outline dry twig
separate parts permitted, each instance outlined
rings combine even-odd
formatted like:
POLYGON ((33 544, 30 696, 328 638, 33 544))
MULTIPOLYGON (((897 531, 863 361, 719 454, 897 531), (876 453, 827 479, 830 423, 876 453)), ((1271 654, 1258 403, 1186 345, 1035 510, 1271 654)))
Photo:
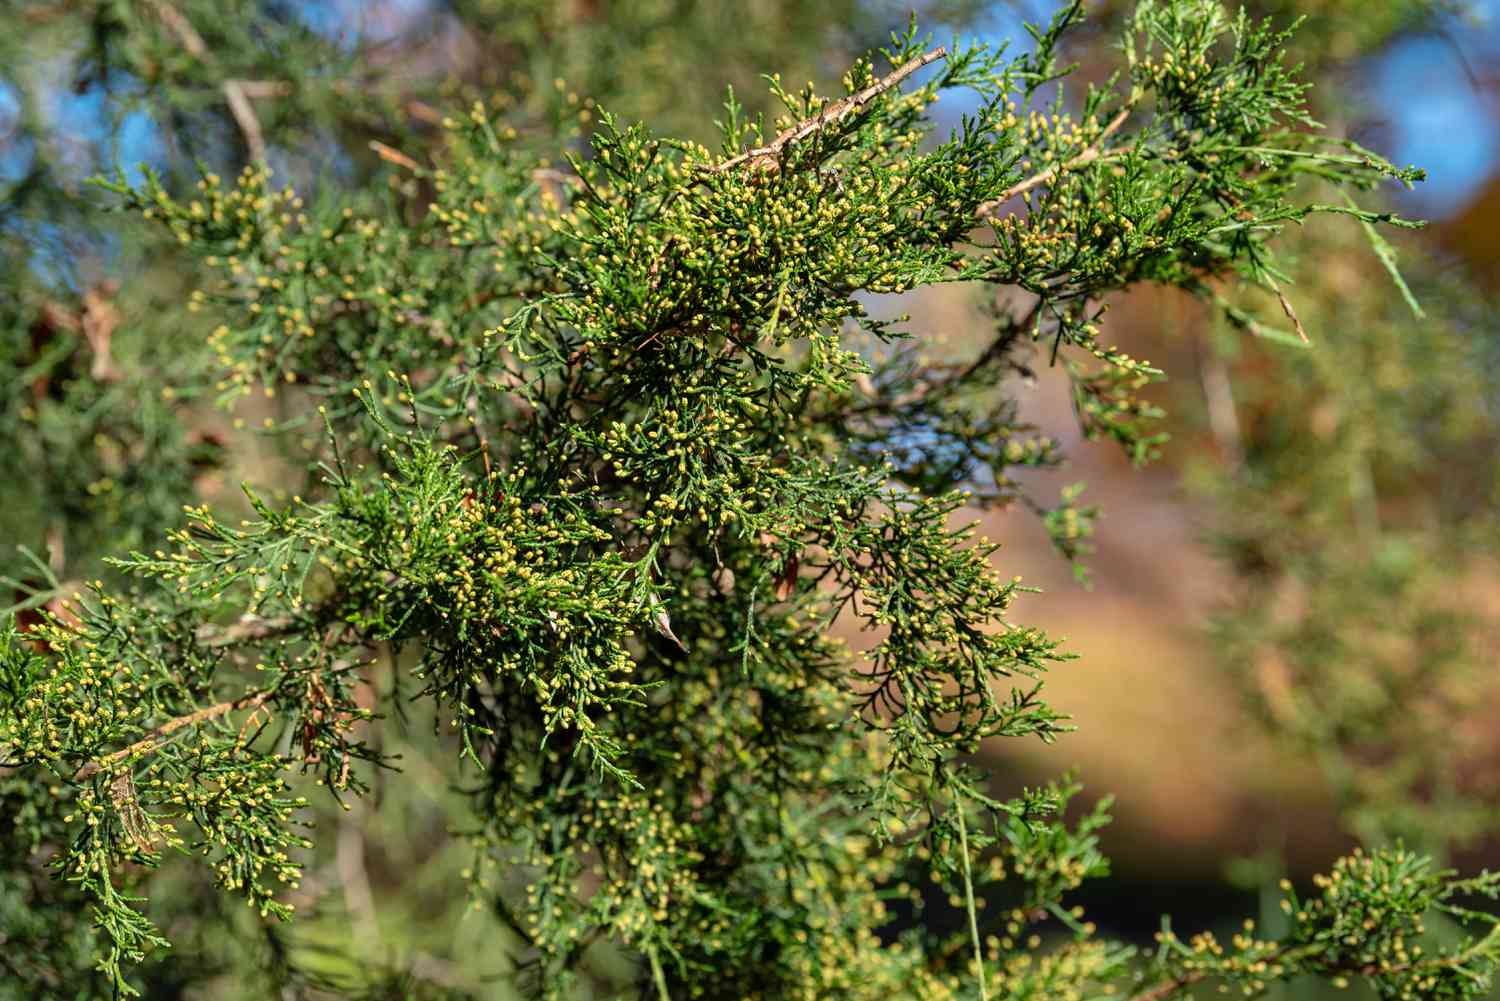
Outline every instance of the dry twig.
MULTIPOLYGON (((251 98, 281 96, 290 92, 292 84, 281 81, 255 81, 230 78, 223 81, 220 86, 227 104, 241 131, 252 160, 259 163, 266 159, 266 145, 261 127, 251 102, 251 98)), ((166 0, 150 0, 150 5, 158 17, 188 53, 206 64, 210 64, 214 61, 206 43, 187 18, 166 0)))
POLYGON ((1301 340, 1305 343, 1310 343, 1310 339, 1307 334, 1290 301, 1280 289, 1276 287, 1275 292, 1285 313, 1292 323, 1301 340))
POLYGON ((1175 993, 1204 979, 1204 974, 1196 972, 1190 972, 1174 979, 1165 981, 1143 992, 1132 997, 1129 1001, 1164 1001, 1175 993))
POLYGON ((761 167, 775 161, 787 146, 816 133, 860 111, 876 97, 892 89, 921 68, 947 55, 946 47, 939 46, 909 61, 886 76, 858 92, 832 103, 817 114, 800 121, 782 132, 770 143, 747 151, 715 165, 702 167, 707 173, 725 173, 749 161, 761 167))
POLYGON ((297 621, 289 616, 265 618, 246 615, 233 625, 224 627, 209 625, 201 626, 196 633, 197 641, 207 647, 224 647, 251 640, 262 639, 291 631, 297 621))
POLYGON ((148 732, 145 737, 120 750, 108 754, 97 760, 86 763, 73 776, 73 781, 82 781, 115 763, 139 753, 152 750, 173 733, 186 727, 211 720, 241 709, 257 708, 272 696, 272 691, 259 691, 246 694, 236 699, 225 701, 170 720, 148 732))
POLYGON ((380 158, 414 172, 418 172, 422 169, 419 163, 410 157, 396 149, 378 140, 371 140, 368 145, 380 158))
POLYGON ((1065 171, 1078 168, 1101 158, 1116 155, 1104 151, 1104 144, 1126 122, 1132 106, 1126 104, 1104 128, 1096 139, 1087 148, 1068 160, 1052 167, 1014 185, 992 200, 981 205, 977 211, 980 216, 990 215, 1012 198, 1048 183, 1065 171))

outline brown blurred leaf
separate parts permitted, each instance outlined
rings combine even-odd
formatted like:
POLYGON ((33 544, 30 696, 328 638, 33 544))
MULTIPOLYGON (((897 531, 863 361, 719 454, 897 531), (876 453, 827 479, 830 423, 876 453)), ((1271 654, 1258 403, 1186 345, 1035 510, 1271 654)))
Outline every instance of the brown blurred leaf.
POLYGON ((787 559, 776 582, 775 594, 778 601, 784 601, 793 594, 798 579, 799 569, 799 562, 797 557, 793 555, 787 559))
POLYGON ((113 301, 113 295, 119 290, 113 282, 90 288, 84 295, 80 323, 83 334, 93 354, 93 359, 90 372, 94 379, 105 382, 114 381, 120 377, 114 366, 111 353, 112 336, 123 317, 113 301))

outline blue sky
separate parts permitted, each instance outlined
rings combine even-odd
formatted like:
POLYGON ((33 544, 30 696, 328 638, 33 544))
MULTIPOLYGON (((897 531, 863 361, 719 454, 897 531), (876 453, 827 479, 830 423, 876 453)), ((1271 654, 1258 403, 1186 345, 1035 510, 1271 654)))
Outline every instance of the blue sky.
POLYGON ((1441 33, 1401 39, 1369 67, 1365 77, 1369 99, 1385 118, 1385 134, 1381 136, 1381 152, 1400 163, 1414 163, 1429 170, 1429 180, 1408 198, 1412 207, 1422 214, 1443 217, 1462 207, 1495 171, 1500 158, 1500 0, 1481 0, 1472 4, 1472 17, 1449 20, 1441 33))

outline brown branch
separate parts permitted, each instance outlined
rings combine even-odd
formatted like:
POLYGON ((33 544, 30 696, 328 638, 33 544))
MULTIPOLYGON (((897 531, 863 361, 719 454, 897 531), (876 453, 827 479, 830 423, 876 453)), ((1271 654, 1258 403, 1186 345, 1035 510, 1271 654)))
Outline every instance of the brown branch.
MULTIPOLYGON (((289 92, 292 86, 288 83, 226 79, 219 85, 230 111, 241 131, 252 161, 265 162, 266 148, 263 132, 251 102, 251 97, 275 96, 289 92)), ((205 64, 212 64, 214 60, 205 41, 186 17, 166 0, 150 0, 150 5, 162 22, 188 53, 205 64)))
MULTIPOLYGON (((226 701, 171 719, 148 732, 144 737, 128 746, 82 766, 73 776, 74 781, 82 781, 113 764, 137 753, 152 750, 166 738, 180 729, 217 718, 242 709, 258 710, 272 695, 273 691, 263 690, 245 694, 236 699, 226 701)), ((297 621, 290 617, 264 618, 245 616, 236 624, 226 627, 203 626, 198 629, 195 638, 205 646, 216 648, 266 638, 290 631, 297 621)))
POLYGON ((409 100, 404 107, 410 116, 429 125, 440 125, 444 117, 440 111, 424 102, 417 100, 409 100))
MULTIPOLYGON (((246 708, 257 709, 272 696, 270 690, 252 693, 172 719, 152 730, 143 738, 125 748, 83 765, 74 775, 74 781, 84 780, 108 766, 136 752, 153 748, 165 737, 186 726, 216 718, 230 712, 246 708)), ((291 631, 297 621, 289 617, 263 619, 247 615, 236 624, 228 627, 204 626, 197 630, 195 637, 199 643, 211 648, 230 646, 241 642, 266 638, 291 631)), ((14 765, 0 762, 0 767, 8 768, 14 765)))
POLYGON ((1129 1001, 1163 1001, 1178 991, 1205 979, 1206 974, 1199 972, 1192 972, 1161 983, 1145 991, 1130 998, 1129 1001))
POLYGON ((214 648, 232 645, 245 641, 262 639, 291 631, 298 621, 289 616, 281 616, 273 618, 261 618, 253 616, 244 616, 234 625, 222 627, 209 625, 201 626, 194 636, 204 646, 214 648))
POLYGON ((1115 156, 1117 152, 1106 153, 1102 147, 1126 121, 1133 107, 1128 103, 1115 116, 1088 147, 1073 157, 1014 185, 992 200, 982 204, 976 212, 981 216, 990 215, 1012 198, 1046 184, 1065 171, 1075 169, 1100 159, 1115 156))
POLYGON ((189 54, 200 60, 210 61, 207 45, 190 22, 178 10, 165 0, 150 0, 150 5, 155 11, 158 17, 189 54))
POLYGON ((378 140, 371 140, 368 145, 381 159, 405 168, 414 172, 418 172, 422 169, 419 163, 410 157, 396 149, 378 140))
POLYGON ((163 740, 180 729, 217 718, 240 709, 257 708, 272 697, 273 691, 259 691, 246 694, 238 698, 206 707, 168 721, 148 732, 146 736, 124 748, 82 766, 73 776, 73 781, 82 781, 115 763, 139 753, 149 751, 160 745, 163 740))
MULTIPOLYGON (((377 154, 381 159, 415 173, 421 173, 424 169, 418 161, 399 150, 379 140, 371 140, 367 147, 377 154)), ((531 171, 532 180, 546 188, 564 190, 569 187, 579 185, 580 181, 576 176, 553 168, 536 168, 531 171)), ((494 292, 486 296, 484 301, 494 297, 494 292)), ((469 304, 471 308, 477 304, 472 300, 469 304)))
POLYGON ((1292 322, 1295 330, 1304 343, 1311 343, 1304 327, 1297 315, 1290 301, 1280 289, 1276 287, 1275 292, 1286 315, 1292 322))
POLYGON ((258 118, 245 92, 241 80, 227 79, 221 85, 226 101, 244 136, 251 159, 256 162, 264 162, 266 158, 266 146, 258 118))
POLYGON ((777 158, 786 147, 860 111, 876 97, 892 89, 921 68, 947 55, 946 48, 940 46, 909 61, 886 76, 860 91, 831 104, 820 112, 799 122, 782 132, 770 143, 744 152, 718 164, 700 168, 709 173, 725 173, 751 160, 760 165, 777 158))
POLYGON ((293 91, 293 86, 289 81, 275 80, 256 80, 243 79, 236 81, 245 96, 251 99, 262 99, 289 96, 293 91))

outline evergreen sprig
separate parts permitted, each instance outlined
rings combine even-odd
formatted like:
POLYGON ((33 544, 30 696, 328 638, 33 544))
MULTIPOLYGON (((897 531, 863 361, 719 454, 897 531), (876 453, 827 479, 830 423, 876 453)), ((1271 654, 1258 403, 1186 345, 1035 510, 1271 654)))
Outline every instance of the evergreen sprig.
MULTIPOLYGON (((58 872, 92 903, 99 965, 117 993, 133 992, 128 963, 165 944, 132 889, 169 848, 204 855, 218 883, 272 917, 290 914, 273 887, 301 879, 300 772, 340 796, 360 793, 386 759, 368 738, 384 709, 366 699, 372 660, 396 657, 457 737, 471 789, 474 897, 515 931, 542 996, 568 997, 587 949, 603 940, 637 957, 638 983, 663 998, 1097 997, 1133 983, 1132 950, 1101 941, 1066 898, 1106 868, 1095 837, 1104 809, 1067 823, 1073 782, 998 801, 966 759, 988 737, 1055 738, 1065 720, 1041 699, 1041 676, 1063 654, 1043 633, 1010 621, 1023 587, 994 568, 996 546, 963 524, 965 508, 1023 498, 1016 471, 1057 462, 1055 444, 1018 420, 1005 383, 1033 346, 1070 367, 1081 424, 1143 461, 1160 442, 1139 391, 1160 373, 1101 340, 1102 298, 1146 281, 1210 297, 1236 277, 1271 291, 1296 323, 1270 243, 1281 227, 1321 212, 1390 224, 1391 215, 1306 200, 1308 181, 1361 190, 1418 174, 1321 135, 1302 109, 1303 87, 1277 57, 1285 35, 1204 0, 1145 1, 1125 29, 1123 70, 1069 109, 1058 47, 1084 10, 1072 3, 1015 60, 981 47, 934 50, 912 30, 850 70, 836 99, 770 82, 787 115, 770 126, 727 104, 717 152, 600 114, 589 152, 552 167, 501 109, 480 104, 445 124, 448 145, 427 163, 394 149, 395 185, 430 197, 298 195, 252 165, 231 184, 209 172, 197 197, 176 198, 155 175, 105 186, 216 274, 191 300, 216 316, 214 388, 227 406, 254 392, 292 401, 270 429, 298 433, 315 473, 289 505, 249 497, 254 516, 238 523, 195 505, 164 550, 118 560, 139 590, 98 589, 33 629, 0 632, 0 738, 9 766, 71 804, 54 831, 58 872), (870 317, 869 297, 953 281, 1019 288, 1024 306, 998 305, 993 339, 960 364, 929 364, 908 330, 870 317), (880 938, 915 866, 953 894, 968 927, 880 938), (943 139, 923 112, 954 88, 972 91, 978 107, 943 139), (839 621, 874 633, 862 656, 829 635, 839 621), (1015 899, 993 930, 978 917, 990 896, 1015 899)), ((1496 958, 1489 935, 1428 962, 1406 949, 1428 911, 1474 921, 1452 898, 1493 891, 1494 879, 1454 880, 1399 852, 1339 863, 1324 903, 1297 904, 1286 936, 1219 949, 1166 936, 1138 998, 1165 998, 1208 976, 1249 988, 1301 973, 1366 976, 1389 996, 1476 997, 1496 958)), ((1082 554, 1093 514, 1069 490, 1055 507, 1028 497, 1068 557, 1082 554)))

